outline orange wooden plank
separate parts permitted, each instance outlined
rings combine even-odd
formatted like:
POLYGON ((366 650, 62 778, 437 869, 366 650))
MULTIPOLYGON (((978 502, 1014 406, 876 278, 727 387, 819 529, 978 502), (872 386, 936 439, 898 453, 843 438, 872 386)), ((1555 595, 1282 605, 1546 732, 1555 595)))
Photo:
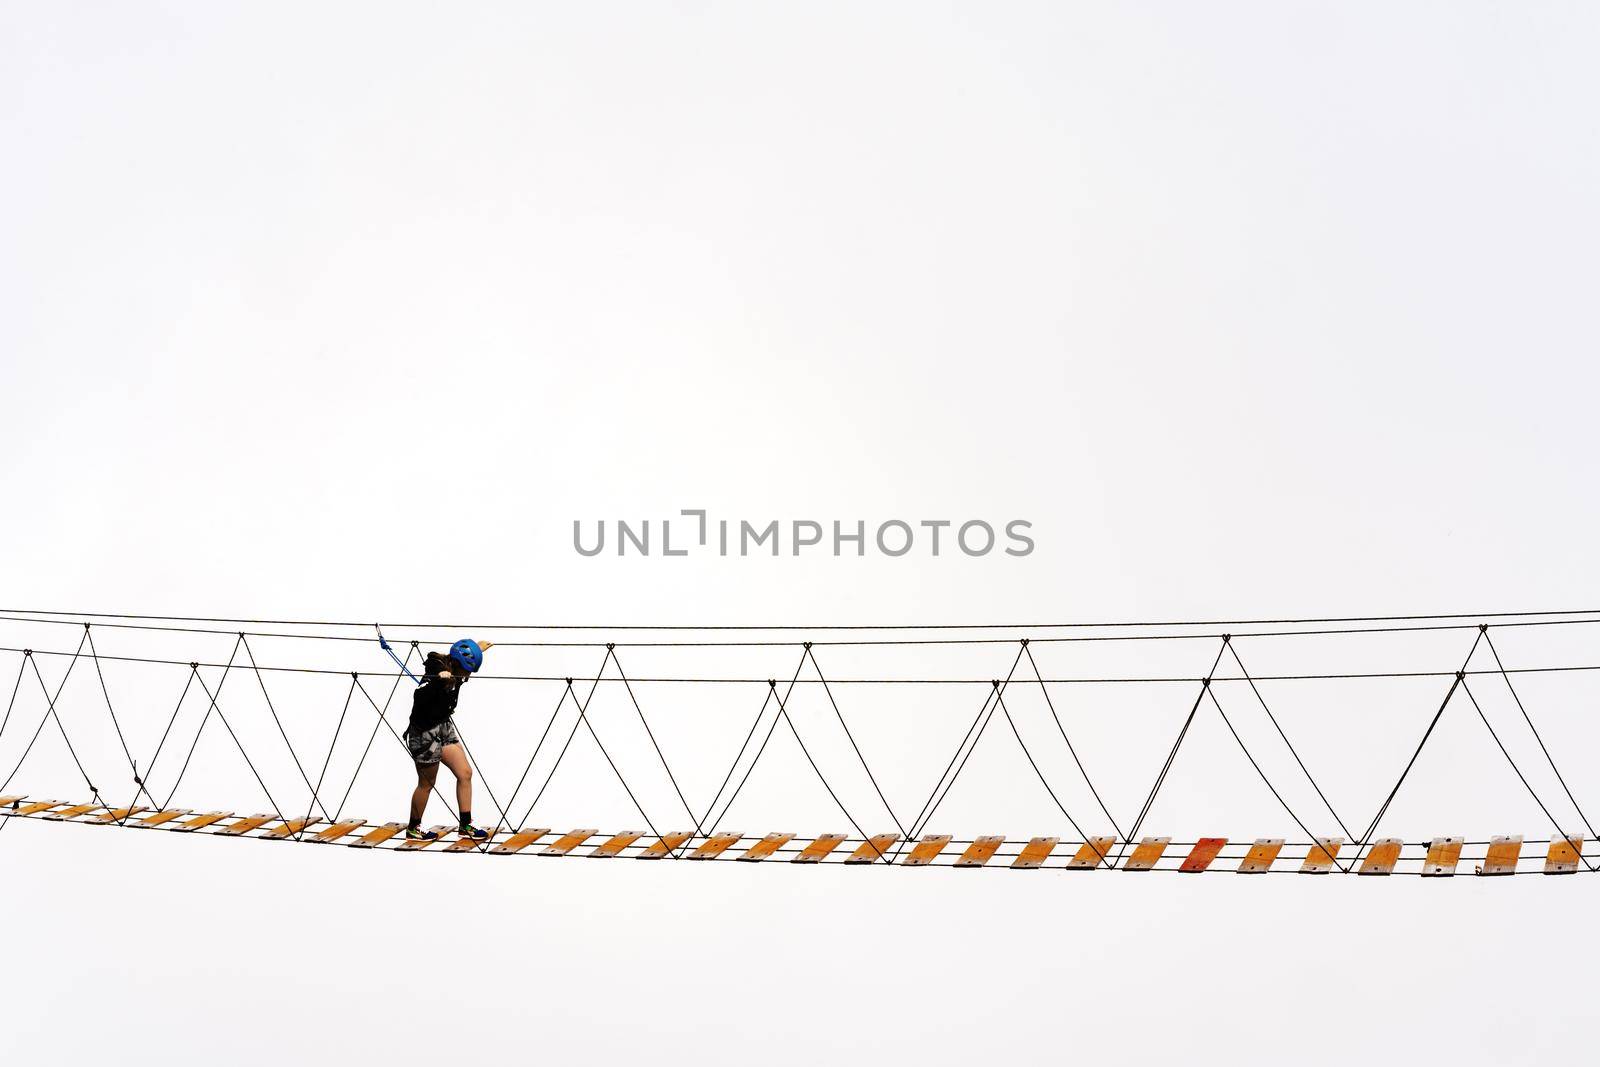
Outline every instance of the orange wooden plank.
POLYGON ((431 840, 413 839, 407 839, 400 842, 396 847, 400 850, 424 850, 447 839, 446 835, 457 829, 457 826, 449 824, 442 824, 429 828, 438 836, 431 840))
POLYGON ((1188 855, 1180 864, 1179 871, 1183 873, 1200 873, 1206 871, 1227 843, 1227 838, 1211 837, 1198 839, 1188 855))
POLYGON ((784 845, 794 838, 794 834, 775 832, 767 835, 737 858, 743 861, 759 862, 766 859, 774 854, 784 845))
POLYGON ((271 839, 280 839, 287 838, 304 830, 320 821, 314 818, 300 818, 287 821, 266 831, 262 836, 271 839))
POLYGON ((634 858, 649 860, 656 860, 661 859, 680 848, 694 836, 692 831, 672 831, 666 833, 659 839, 634 858))
POLYGON ((46 801, 36 801, 23 804, 9 813, 14 816, 28 816, 60 806, 62 802, 51 800, 46 801))
POLYGON ((714 834, 688 855, 687 859, 696 860, 706 860, 715 858, 719 856, 743 837, 742 831, 722 832, 714 834))
POLYGON ((1011 865, 1011 869, 1039 869, 1052 853, 1059 842, 1059 837, 1033 837, 1011 865))
POLYGON ((590 853, 590 858, 613 858, 620 854, 626 848, 643 836, 643 831, 624 831, 613 836, 590 853))
POLYGON ((1314 843, 1309 849, 1300 869, 1300 873, 1309 874, 1326 874, 1336 867, 1336 859, 1342 847, 1343 838, 1336 836, 1316 838, 1314 843))
POLYGON ((141 806, 105 810, 91 817, 91 821, 104 823, 125 821, 149 809, 141 806))
POLYGON ((1492 838, 1484 860, 1476 873, 1486 876, 1499 876, 1515 874, 1522 845, 1522 836, 1515 836, 1496 836, 1492 838))
POLYGON ((1461 837, 1435 838, 1430 845, 1421 872, 1424 877, 1446 877, 1453 876, 1459 862, 1463 841, 1461 837))
POLYGON ((1123 871, 1145 871, 1153 869, 1164 853, 1171 841, 1171 837, 1146 837, 1140 841, 1122 867, 1123 871))
POLYGON ((0 797, 0 807, 11 807, 19 804, 22 800, 26 799, 26 795, 6 795, 0 797))
POLYGON ((1584 838, 1580 836, 1554 840, 1549 845, 1543 873, 1553 875, 1574 873, 1578 870, 1583 849, 1584 838))
POLYGON ((365 819, 349 819, 332 824, 320 831, 309 840, 315 843, 330 843, 338 840, 365 826, 365 819))
POLYGON ((899 834, 876 834, 860 845, 844 862, 851 864, 862 864, 880 862, 888 862, 888 851, 899 839, 899 834))
POLYGON ((75 818, 101 807, 101 805, 90 803, 86 804, 76 804, 58 811, 48 813, 45 817, 52 820, 65 821, 75 818))
POLYGON ((202 829, 230 817, 232 813, 221 811, 216 811, 197 815, 173 828, 178 831, 188 832, 202 829))
POLYGON ((376 847, 390 840, 405 829, 405 824, 400 822, 392 822, 376 827, 356 840, 348 843, 350 848, 371 848, 376 847))
POLYGON ((970 843, 955 863, 955 867, 968 868, 982 867, 992 858, 1004 841, 1003 835, 988 835, 979 837, 970 843))
POLYGON ((1108 857, 1117 840, 1110 836, 1090 837, 1086 842, 1082 843, 1071 860, 1067 863, 1067 870, 1091 870, 1107 864, 1108 857))
POLYGON ((492 846, 489 851, 495 854, 514 854, 536 843, 551 832, 549 828, 527 828, 512 834, 507 838, 492 846))
POLYGON ((167 809, 159 812, 153 813, 138 820, 135 826, 146 826, 150 827, 163 825, 190 813, 189 809, 167 809))
POLYGON ((564 856, 598 833, 598 829, 574 830, 562 836, 539 853, 543 856, 564 856))
POLYGON ((840 845, 847 837, 843 834, 824 834, 815 839, 793 858, 792 862, 801 863, 816 863, 820 862, 840 845))
POLYGON ((274 816, 263 814, 241 818, 225 827, 219 829, 217 833, 228 836, 240 836, 260 827, 271 821, 274 816))
MULTIPOLYGON (((480 841, 466 836, 461 836, 458 829, 456 838, 445 847, 444 851, 453 853, 477 850, 487 851, 493 842, 492 837, 480 841)), ((499 831, 495 830, 493 834, 498 835, 499 831)))
POLYGON ((1357 873, 1361 875, 1387 876, 1391 874, 1400 857, 1403 842, 1399 839, 1388 838, 1376 841, 1362 861, 1357 873))
POLYGON ((902 865, 919 866, 929 865, 948 846, 952 835, 944 834, 924 835, 902 862, 902 865))
POLYGON ((1284 839, 1256 839, 1237 869, 1237 873, 1247 874, 1264 873, 1268 872, 1284 845, 1284 839))

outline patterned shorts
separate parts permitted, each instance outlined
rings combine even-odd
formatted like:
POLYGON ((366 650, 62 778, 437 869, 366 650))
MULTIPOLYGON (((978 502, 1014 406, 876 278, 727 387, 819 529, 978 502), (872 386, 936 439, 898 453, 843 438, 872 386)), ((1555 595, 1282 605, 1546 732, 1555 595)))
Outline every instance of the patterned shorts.
POLYGON ((405 743, 415 763, 422 764, 436 764, 440 762, 442 749, 445 745, 460 744, 460 739, 452 719, 416 734, 412 734, 409 730, 405 735, 405 743))

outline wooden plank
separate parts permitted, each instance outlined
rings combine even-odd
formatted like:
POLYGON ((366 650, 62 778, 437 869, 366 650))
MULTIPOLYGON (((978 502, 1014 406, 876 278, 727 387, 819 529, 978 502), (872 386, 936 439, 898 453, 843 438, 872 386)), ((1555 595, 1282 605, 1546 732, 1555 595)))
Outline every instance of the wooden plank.
POLYGON ((1492 838, 1483 862, 1476 872, 1480 875, 1489 876, 1501 876, 1515 874, 1523 840, 1519 834, 1514 836, 1496 836, 1492 838))
POLYGON ((902 862, 902 865, 919 866, 929 865, 948 846, 952 835, 944 834, 924 835, 902 862))
POLYGON ((1453 876, 1459 861, 1464 839, 1458 837, 1435 838, 1430 845, 1421 872, 1424 877, 1446 877, 1453 876))
POLYGON ((624 831, 613 836, 590 853, 590 858, 613 858, 619 855, 626 848, 643 836, 643 831, 624 831))
POLYGON ((1284 839, 1256 839, 1237 869, 1237 873, 1248 874, 1265 873, 1269 871, 1284 845, 1284 839))
POLYGON ((562 836, 542 850, 538 855, 545 856, 565 856, 589 839, 599 833, 597 829, 574 830, 562 836))
POLYGON ((865 864, 879 862, 888 862, 888 851, 900 839, 898 834, 875 834, 864 842, 844 861, 848 864, 865 864))
MULTIPOLYGON (((486 852, 492 844, 492 837, 481 840, 476 840, 469 836, 461 836, 457 827, 457 837, 448 844, 443 851, 455 853, 478 850, 486 852)), ((499 831, 495 830, 493 834, 498 835, 499 831)))
POLYGON ((694 835, 692 831, 673 831, 663 834, 661 838, 647 848, 634 858, 648 860, 659 860, 675 851, 691 840, 694 835))
POLYGON ((199 830, 212 825, 226 818, 231 817, 232 813, 223 811, 214 811, 195 816, 172 828, 177 831, 188 832, 199 830))
POLYGON ((794 835, 790 833, 773 832, 767 835, 738 857, 740 861, 760 862, 772 856, 784 845, 793 839, 794 835))
POLYGON ((348 842, 349 847, 358 848, 373 848, 383 844, 393 838, 405 829, 406 824, 399 822, 391 822, 374 828, 354 841, 348 842))
POLYGON ((5 795, 0 797, 0 807, 12 807, 18 805, 22 800, 26 799, 26 795, 5 795))
POLYGON ((552 831, 548 828, 528 828, 514 833, 506 839, 491 847, 490 852, 496 854, 514 854, 536 843, 552 831))
POLYGON ((1039 869, 1049 857, 1059 843, 1059 837, 1034 837, 1027 843, 1011 865, 1011 869, 1039 869))
POLYGON ((101 807, 101 805, 90 803, 73 805, 64 809, 46 814, 44 818, 60 821, 65 821, 76 818, 101 807))
POLYGON ((1542 873, 1549 875, 1571 874, 1578 871, 1585 839, 1579 836, 1551 841, 1542 873))
POLYGON ((266 814, 260 814, 242 818, 218 830, 217 833, 227 836, 240 836, 260 827, 271 821, 274 816, 266 814))
POLYGON ((809 843, 791 862, 800 863, 819 863, 847 839, 845 834, 824 834, 809 843))
POLYGON ((722 832, 714 834, 687 856, 690 860, 707 860, 716 858, 739 841, 743 837, 743 833, 739 831, 732 832, 722 832))
POLYGON ((142 806, 134 806, 107 810, 93 816, 91 821, 103 823, 122 822, 148 810, 142 806))
POLYGON ((260 836, 270 839, 283 839, 299 833, 321 820, 314 818, 298 818, 283 823, 266 831, 260 836))
POLYGON ((1109 836, 1090 837, 1086 842, 1082 843, 1067 865, 1068 870, 1091 870, 1105 865, 1111 850, 1116 845, 1116 838, 1109 836))
POLYGON ((138 820, 135 826, 149 827, 160 826, 189 814, 190 809, 167 809, 153 813, 138 820))
POLYGON ((1179 871, 1183 873, 1202 873, 1208 869, 1227 842, 1227 838, 1208 837, 1198 839, 1188 855, 1180 864, 1179 871))
POLYGON ((56 807, 64 803, 54 800, 36 801, 22 804, 10 813, 13 816, 27 816, 43 812, 56 807))
POLYGON ((1343 838, 1338 836, 1317 837, 1314 843, 1309 849, 1300 869, 1301 874, 1328 874, 1336 867, 1336 859, 1342 847, 1343 838))
POLYGON ((1387 838, 1376 841, 1363 859, 1357 873, 1361 875, 1386 876, 1392 873, 1400 857, 1403 842, 1399 839, 1387 838))
POLYGON ((1141 840, 1132 853, 1124 863, 1122 871, 1147 871, 1153 869, 1164 853, 1171 841, 1171 837, 1146 837, 1141 840))
POLYGON ((309 840, 314 843, 332 843, 365 826, 365 820, 352 818, 332 824, 320 831, 309 840))
POLYGON ((439 835, 432 840, 408 839, 401 841, 396 848, 402 850, 419 850, 426 849, 445 840, 447 834, 457 829, 455 824, 441 824, 430 828, 432 832, 439 835))
POLYGON ((1004 842, 1004 835, 988 835, 979 837, 969 844, 965 851, 956 861, 955 866, 962 868, 975 868, 985 866, 1004 842))

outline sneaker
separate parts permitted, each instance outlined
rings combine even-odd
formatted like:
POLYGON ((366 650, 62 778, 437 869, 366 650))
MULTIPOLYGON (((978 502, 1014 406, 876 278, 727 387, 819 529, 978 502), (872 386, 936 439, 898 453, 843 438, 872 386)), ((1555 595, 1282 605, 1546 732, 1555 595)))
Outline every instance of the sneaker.
POLYGON ((485 841, 489 836, 488 831, 469 825, 465 825, 459 831, 459 837, 474 841, 485 841))
POLYGON ((413 841, 436 841, 440 837, 439 833, 433 830, 425 830, 415 827, 408 827, 405 833, 406 840, 413 841))

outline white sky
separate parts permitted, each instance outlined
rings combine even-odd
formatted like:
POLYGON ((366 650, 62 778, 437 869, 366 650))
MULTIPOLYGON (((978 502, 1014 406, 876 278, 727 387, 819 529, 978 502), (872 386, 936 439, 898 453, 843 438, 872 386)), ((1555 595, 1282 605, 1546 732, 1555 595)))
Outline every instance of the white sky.
MULTIPOLYGON (((208 615, 623 623, 992 621, 1373 614, 1585 607, 1596 601, 1594 431, 1600 13, 1578 4, 699 5, 64 5, 0 3, 0 422, 2 606, 208 615), (1031 519, 1039 548, 1028 558, 579 559, 570 546, 572 520, 661 518, 697 506, 726 519, 1031 519)), ((1143 879, 673 865, 446 861, 20 824, 0 835, 9 898, 6 1058, 29 1063, 502 1059, 703 1061, 1081 1055, 1126 1062, 1252 1058, 1247 1040, 1327 1063, 1365 1049, 1518 1063, 1557 1051, 1592 1008, 1579 963, 1597 948, 1588 880, 1143 879)), ((1433 683, 1268 691, 1348 821, 1365 823, 1437 703, 1433 683)), ((1546 834, 1549 830, 1473 719, 1452 716, 1392 814, 1395 834, 1546 834)), ((1090 687, 1065 710, 1116 813, 1135 809, 1191 695, 1090 687)), ((845 708, 891 799, 922 796, 972 709, 969 694, 899 694, 864 687, 845 708)), ((1175 770, 1152 833, 1297 836, 1212 720, 1175 770)), ((656 688, 641 697, 691 796, 708 796, 761 696, 656 688)), ((1059 829, 1024 764, 998 745, 975 761, 945 830, 1026 835, 1059 829)), ((1582 798, 1598 796, 1596 680, 1531 681, 1524 695, 1582 798)), ((1457 667, 1470 634, 1403 643, 1258 644, 1251 669, 1457 667)), ((469 689, 462 717, 492 783, 513 776, 554 693, 469 689)), ((791 751, 741 804, 744 830, 831 831, 840 820, 791 751)), ((549 817, 613 829, 636 820, 596 755, 576 748, 549 817)), ((125 666, 107 677, 141 752, 157 739, 183 677, 125 666)), ((1206 650, 1052 650, 1061 673, 1200 671, 1206 650)), ((198 809, 261 803, 224 747, 202 748, 183 800, 198 809)), ((1596 662, 1592 633, 1507 635, 1501 649, 1522 664, 1596 662)), ((336 680, 274 692, 291 726, 326 738, 342 694, 336 680)), ((786 650, 742 659, 640 653, 627 667, 792 671, 786 650)), ((262 657, 378 671, 377 651, 266 644, 262 657)), ((399 818, 408 768, 385 763, 357 802, 370 818, 399 818)), ((592 671, 592 653, 495 653, 492 671, 592 671)), ((895 668, 995 671, 982 653, 894 659, 895 668)), ((62 714, 90 736, 97 692, 69 688, 62 714)), ((226 657, 222 637, 158 644, 177 659, 226 657)), ((1316 809, 1276 751, 1269 766, 1299 806, 1316 809)), ((102 653, 157 651, 154 639, 111 633, 102 653)), ((235 697, 242 729, 272 731, 246 690, 235 697)), ((33 793, 74 786, 56 752, 33 793)), ((596 708, 627 755, 626 705, 596 708)), ((71 649, 70 631, 18 634, 0 637, 71 649)), ((112 780, 119 751, 85 740, 112 780)), ((839 674, 884 664, 840 652, 839 674)))

